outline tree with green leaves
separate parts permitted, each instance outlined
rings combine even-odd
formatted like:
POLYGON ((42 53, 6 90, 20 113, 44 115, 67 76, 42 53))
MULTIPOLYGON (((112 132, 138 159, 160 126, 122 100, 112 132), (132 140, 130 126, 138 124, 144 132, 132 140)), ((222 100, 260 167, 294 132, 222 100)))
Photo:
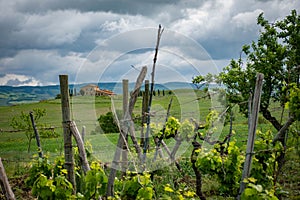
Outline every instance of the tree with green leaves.
MULTIPOLYGON (((264 73, 264 82, 261 100, 260 111, 265 119, 271 123, 278 132, 273 141, 274 143, 278 141, 285 145, 284 139, 286 132, 291 124, 300 118, 299 111, 300 107, 299 104, 300 94, 295 91, 299 91, 300 77, 300 17, 294 9, 290 14, 283 20, 272 23, 265 19, 262 12, 257 19, 257 24, 261 26, 259 37, 257 41, 253 41, 251 45, 244 45, 242 51, 246 56, 245 60, 241 57, 236 60, 232 59, 229 65, 225 67, 221 73, 217 77, 218 81, 222 82, 226 87, 227 94, 229 103, 236 103, 240 105, 240 111, 247 116, 248 112, 248 105, 240 102, 247 102, 252 95, 254 90, 257 73, 264 73), (279 103, 282 110, 282 116, 275 117, 270 106, 273 103, 279 103), (283 121, 283 114, 286 110, 289 114, 288 120, 283 121)), ((208 78, 201 76, 201 82, 207 81, 212 78, 210 74, 208 78)), ((197 81, 197 78, 192 81, 197 81)))
MULTIPOLYGON (((28 146, 27 150, 29 154, 30 151, 32 138, 33 139, 35 136, 34 131, 30 117, 30 114, 22 111, 20 114, 21 115, 14 116, 11 121, 10 126, 11 126, 15 129, 20 130, 25 132, 26 137, 28 141, 28 146)), ((35 123, 38 125, 39 123, 40 118, 41 118, 46 115, 46 111, 47 110, 43 109, 35 108, 37 109, 33 109, 33 115, 35 123)))
MULTIPOLYGON (((294 9, 290 14, 283 19, 272 23, 266 20, 262 12, 257 19, 257 24, 261 27, 257 42, 253 41, 250 45, 244 45, 239 59, 232 59, 228 66, 226 66, 220 74, 214 76, 210 75, 197 77, 192 81, 199 84, 211 81, 223 83, 226 89, 228 104, 233 105, 238 104, 241 112, 248 116, 248 104, 244 102, 251 101, 254 91, 257 73, 264 73, 264 79, 260 108, 260 112, 265 119, 269 121, 276 130, 272 143, 275 145, 278 141, 284 147, 286 147, 286 141, 288 130, 294 122, 300 120, 300 17, 294 9), (279 105, 281 114, 275 113, 272 105, 279 105)), ((283 165, 284 151, 278 158, 280 165, 283 165)))

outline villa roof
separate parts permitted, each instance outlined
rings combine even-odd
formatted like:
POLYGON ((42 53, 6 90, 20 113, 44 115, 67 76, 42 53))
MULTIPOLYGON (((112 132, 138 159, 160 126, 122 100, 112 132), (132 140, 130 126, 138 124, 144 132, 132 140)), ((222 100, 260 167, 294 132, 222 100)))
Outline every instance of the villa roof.
POLYGON ((116 94, 112 91, 104 89, 100 89, 99 86, 98 86, 94 84, 90 84, 86 85, 80 88, 82 89, 93 88, 93 89, 95 92, 96 93, 110 95, 114 95, 116 94))

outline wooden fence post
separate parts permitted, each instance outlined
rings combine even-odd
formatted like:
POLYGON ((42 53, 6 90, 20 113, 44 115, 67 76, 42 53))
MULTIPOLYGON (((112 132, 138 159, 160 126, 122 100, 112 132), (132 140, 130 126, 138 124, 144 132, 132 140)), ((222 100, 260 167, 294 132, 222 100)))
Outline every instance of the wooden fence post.
POLYGON ((33 114, 32 110, 29 114, 30 114, 30 117, 34 131, 37 144, 38 148, 38 153, 40 158, 44 157, 43 156, 42 147, 41 149, 40 139, 36 126, 33 115, 33 114))
POLYGON ((68 75, 59 75, 60 84, 61 100, 62 116, 62 120, 64 136, 64 149, 65 163, 65 167, 67 170, 67 179, 72 183, 73 187, 73 192, 76 193, 76 185, 74 169, 74 159, 72 145, 72 133, 70 129, 71 118, 70 115, 71 115, 70 110, 69 92, 68 87, 68 75))
POLYGON ((15 196, 12 190, 8 181, 8 179, 5 172, 4 166, 3 166, 1 158, 0 159, 0 183, 2 190, 4 193, 7 200, 15 200, 15 196))
POLYGON ((87 158, 86 152, 85 150, 83 141, 80 135, 80 133, 77 127, 75 122, 73 120, 70 124, 70 127, 72 134, 74 137, 76 141, 79 153, 80 161, 82 165, 84 173, 86 174, 90 169, 90 167, 87 158))
POLYGON ((152 102, 153 95, 154 89, 154 84, 155 70, 157 58, 160 41, 164 29, 162 29, 161 25, 159 25, 157 37, 157 41, 155 50, 155 54, 154 56, 152 69, 151 76, 151 81, 150 94, 148 106, 147 111, 148 115, 147 116, 147 127, 146 131, 144 144, 143 151, 143 162, 147 161, 146 160, 146 154, 149 147, 148 148, 149 143, 150 127, 151 119, 150 114, 152 102))
POLYGON ((140 146, 143 147, 144 145, 145 136, 144 131, 144 125, 147 121, 147 115, 146 117, 148 107, 149 99, 149 80, 145 80, 145 90, 143 95, 142 106, 142 114, 141 131, 140 142, 140 146))
POLYGON ((118 164, 121 154, 121 150, 123 147, 123 145, 128 145, 125 138, 128 131, 130 134, 130 136, 135 147, 140 161, 141 157, 141 153, 134 134, 134 124, 132 120, 131 116, 140 88, 145 77, 146 76, 147 68, 148 67, 144 66, 141 71, 137 79, 134 91, 132 92, 128 108, 126 108, 126 113, 122 120, 126 121, 126 126, 125 127, 123 123, 121 126, 119 124, 120 134, 118 140, 117 146, 112 163, 107 186, 107 192, 106 190, 107 197, 114 196, 114 182, 116 175, 118 164))
MULTIPOLYGON (((121 118, 125 119, 126 114, 128 110, 128 97, 129 91, 128 86, 129 81, 126 79, 125 79, 121 82, 123 82, 123 117, 121 118)), ((126 140, 123 145, 122 150, 122 176, 125 176, 126 174, 128 158, 128 152, 126 144, 128 141, 128 135, 129 134, 125 133, 125 140, 126 140)), ((124 124, 125 126, 126 121, 123 121, 121 125, 121 126, 123 130, 124 124)))
POLYGON ((84 143, 86 131, 86 126, 84 126, 83 125, 81 134, 82 140, 84 143))
POLYGON ((239 200, 246 186, 245 182, 244 184, 244 179, 248 178, 250 175, 251 167, 252 157, 254 146, 254 142, 255 138, 259 112, 261 95, 262 87, 263 83, 264 75, 258 72, 257 76, 256 85, 253 100, 251 116, 247 117, 251 117, 250 126, 248 136, 246 154, 243 171, 242 176, 239 193, 237 199, 239 200))

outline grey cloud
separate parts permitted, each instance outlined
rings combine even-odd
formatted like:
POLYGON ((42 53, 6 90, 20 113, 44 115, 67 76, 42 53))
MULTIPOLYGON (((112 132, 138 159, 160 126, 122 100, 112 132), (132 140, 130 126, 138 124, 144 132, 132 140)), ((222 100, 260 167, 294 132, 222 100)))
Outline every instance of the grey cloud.
POLYGON ((146 1, 134 0, 121 0, 123 1, 115 0, 91 0, 87 1, 79 0, 76 1, 72 0, 63 0, 65 1, 57 0, 42 0, 44 1, 36 0, 30 0, 24 1, 20 0, 16 6, 16 9, 21 12, 27 12, 31 13, 33 12, 37 13, 44 12, 50 10, 74 9, 85 12, 90 11, 98 12, 96 11, 110 12, 122 14, 130 14, 134 15, 139 14, 148 15, 152 13, 158 8, 159 8, 163 5, 172 4, 176 4, 181 0, 150 0, 146 1))
POLYGON ((13 58, 0 59, 0 66, 6 66, 0 68, 0 74, 16 74, 28 76, 33 77, 39 81, 44 84, 57 82, 57 78, 59 74, 70 74, 70 76, 74 77, 80 65, 85 59, 80 57, 82 56, 75 53, 69 53, 63 56, 52 50, 43 51, 39 50, 26 50, 18 52, 13 58))
POLYGON ((24 81, 20 81, 20 80, 16 78, 17 79, 12 79, 7 82, 7 85, 17 86, 21 85, 25 85, 29 84, 33 82, 33 80, 34 79, 30 78, 29 79, 24 81))
MULTIPOLYGON (((73 10, 67 10, 63 11, 53 11, 42 14, 22 14, 18 13, 14 14, 10 13, 5 17, 0 18, 0 48, 5 50, 0 52, 0 57, 14 56, 18 50, 31 49, 64 49, 81 51, 90 50, 95 46, 95 41, 101 34, 101 24, 107 20, 112 20, 117 19, 118 16, 110 13, 83 13, 73 10)), ((2 13, 1 15, 6 15, 2 13)))
MULTIPOLYGON (((199 55, 198 51, 190 49, 186 42, 172 38, 167 35, 167 30, 176 31, 193 40, 205 49, 213 59, 227 60, 238 57, 243 44, 247 44, 256 39, 259 28, 256 24, 256 16, 261 10, 270 21, 280 19, 289 14, 291 9, 300 7, 300 1, 287 0, 283 1, 279 0, 262 1, 258 0, 248 0, 244 1, 234 0, 225 1, 221 0, 151 0, 146 1, 136 0, 63 0, 14 0, 8 1, 0 0, 0 73, 5 74, 11 73, 32 76, 43 83, 56 82, 58 73, 66 73, 75 77, 79 66, 88 54, 98 45, 110 38, 116 39, 109 43, 108 47, 99 47, 104 55, 100 58, 88 61, 87 74, 93 69, 97 70, 97 59, 103 59, 105 63, 110 63, 116 54, 125 51, 130 51, 133 56, 139 52, 134 49, 144 48, 144 53, 154 47, 156 39, 156 32, 158 24, 162 24, 166 31, 163 36, 161 46, 166 47, 171 44, 182 51, 192 51, 188 56, 195 58, 199 55), (146 27, 153 27, 152 31, 138 33, 131 30, 139 30, 146 27), (124 39, 117 36, 122 33, 128 34, 124 39)), ((127 60, 121 63, 130 66, 134 60, 127 60)), ((109 73, 106 77, 113 77, 109 73)), ((168 63, 167 56, 164 61, 168 63)), ((144 63, 140 59, 138 63, 144 63)))

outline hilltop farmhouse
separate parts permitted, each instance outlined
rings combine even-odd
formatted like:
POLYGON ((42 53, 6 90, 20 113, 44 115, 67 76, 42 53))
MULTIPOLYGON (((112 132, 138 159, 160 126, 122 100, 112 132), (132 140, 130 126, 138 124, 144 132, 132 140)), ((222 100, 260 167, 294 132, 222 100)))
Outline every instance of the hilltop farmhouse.
POLYGON ((97 85, 91 84, 89 84, 85 86, 80 89, 80 94, 83 96, 108 96, 115 95, 112 91, 108 90, 106 90, 100 89, 97 85))

